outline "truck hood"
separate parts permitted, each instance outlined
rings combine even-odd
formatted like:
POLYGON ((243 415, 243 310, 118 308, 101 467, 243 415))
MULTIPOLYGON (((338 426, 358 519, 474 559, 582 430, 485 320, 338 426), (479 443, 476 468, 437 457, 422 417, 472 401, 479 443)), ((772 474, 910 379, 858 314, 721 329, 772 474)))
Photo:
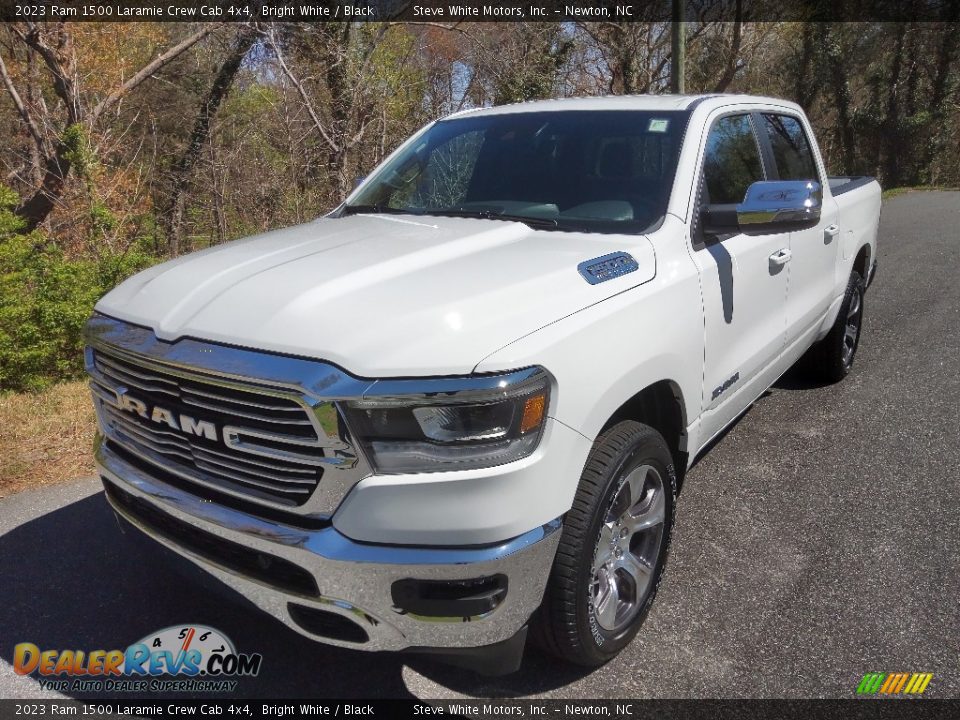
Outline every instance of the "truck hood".
POLYGON ((222 245, 161 264, 128 279, 98 302, 98 312, 150 328, 162 339, 172 341, 186 336, 234 345, 326 360, 362 377, 469 373, 488 354, 546 325, 655 277, 654 249, 645 237, 536 230, 518 222, 465 218, 357 215, 336 219, 326 218, 222 245), (578 273, 578 263, 616 251, 627 251, 638 261, 639 270, 592 286, 578 273))

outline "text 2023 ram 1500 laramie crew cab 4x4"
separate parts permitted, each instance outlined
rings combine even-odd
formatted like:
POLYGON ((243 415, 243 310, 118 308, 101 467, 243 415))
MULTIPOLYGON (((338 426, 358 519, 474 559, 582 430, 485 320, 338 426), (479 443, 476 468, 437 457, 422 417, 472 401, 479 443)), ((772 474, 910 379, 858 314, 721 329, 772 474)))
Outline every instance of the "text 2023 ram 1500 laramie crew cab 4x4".
POLYGON ((97 458, 107 497, 121 518, 191 560, 307 637, 355 649, 425 651, 503 671, 517 669, 529 626, 548 650, 575 663, 595 666, 615 656, 633 638, 653 601, 667 555, 679 481, 695 456, 808 350, 810 367, 836 381, 849 371, 858 347, 866 286, 874 273, 881 188, 870 178, 828 178, 808 122, 798 105, 771 98, 717 95, 622 97, 544 101, 468 111, 432 123, 403 144, 335 210, 319 220, 179 257, 132 277, 101 300, 87 328, 87 365, 100 425, 97 458))

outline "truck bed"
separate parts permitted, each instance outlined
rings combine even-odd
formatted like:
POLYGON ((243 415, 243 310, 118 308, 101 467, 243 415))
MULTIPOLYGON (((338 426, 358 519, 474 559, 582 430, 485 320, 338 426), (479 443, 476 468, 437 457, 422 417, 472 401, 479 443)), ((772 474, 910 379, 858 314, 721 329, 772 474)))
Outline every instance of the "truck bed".
MULTIPOLYGON (((881 204, 881 188, 875 178, 867 176, 831 177, 828 180, 834 198, 838 205, 840 224, 843 229, 841 239, 841 254, 845 261, 854 256, 859 248, 876 236, 881 204)), ((866 267, 864 271, 864 280, 869 283, 872 279, 876 259, 868 254, 866 267)))
POLYGON ((835 197, 872 182, 876 179, 868 176, 832 176, 828 178, 828 182, 831 192, 835 197))

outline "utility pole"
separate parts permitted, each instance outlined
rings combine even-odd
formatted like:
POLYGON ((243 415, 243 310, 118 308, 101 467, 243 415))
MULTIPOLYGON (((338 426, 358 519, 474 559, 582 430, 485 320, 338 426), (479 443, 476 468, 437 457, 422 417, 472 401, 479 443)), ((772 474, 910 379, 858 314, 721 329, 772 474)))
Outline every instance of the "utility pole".
POLYGON ((686 25, 684 21, 685 15, 685 0, 672 0, 671 47, 671 93, 683 94, 685 90, 684 72, 685 66, 686 25))

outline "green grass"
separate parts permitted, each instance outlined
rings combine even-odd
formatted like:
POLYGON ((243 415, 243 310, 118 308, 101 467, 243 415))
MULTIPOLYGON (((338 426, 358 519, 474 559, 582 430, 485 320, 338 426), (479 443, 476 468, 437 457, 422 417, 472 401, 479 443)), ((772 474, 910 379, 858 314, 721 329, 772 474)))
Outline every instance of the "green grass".
POLYGON ((936 191, 958 191, 960 188, 943 186, 907 186, 888 189, 883 191, 882 196, 884 200, 890 199, 898 196, 913 192, 936 191))

